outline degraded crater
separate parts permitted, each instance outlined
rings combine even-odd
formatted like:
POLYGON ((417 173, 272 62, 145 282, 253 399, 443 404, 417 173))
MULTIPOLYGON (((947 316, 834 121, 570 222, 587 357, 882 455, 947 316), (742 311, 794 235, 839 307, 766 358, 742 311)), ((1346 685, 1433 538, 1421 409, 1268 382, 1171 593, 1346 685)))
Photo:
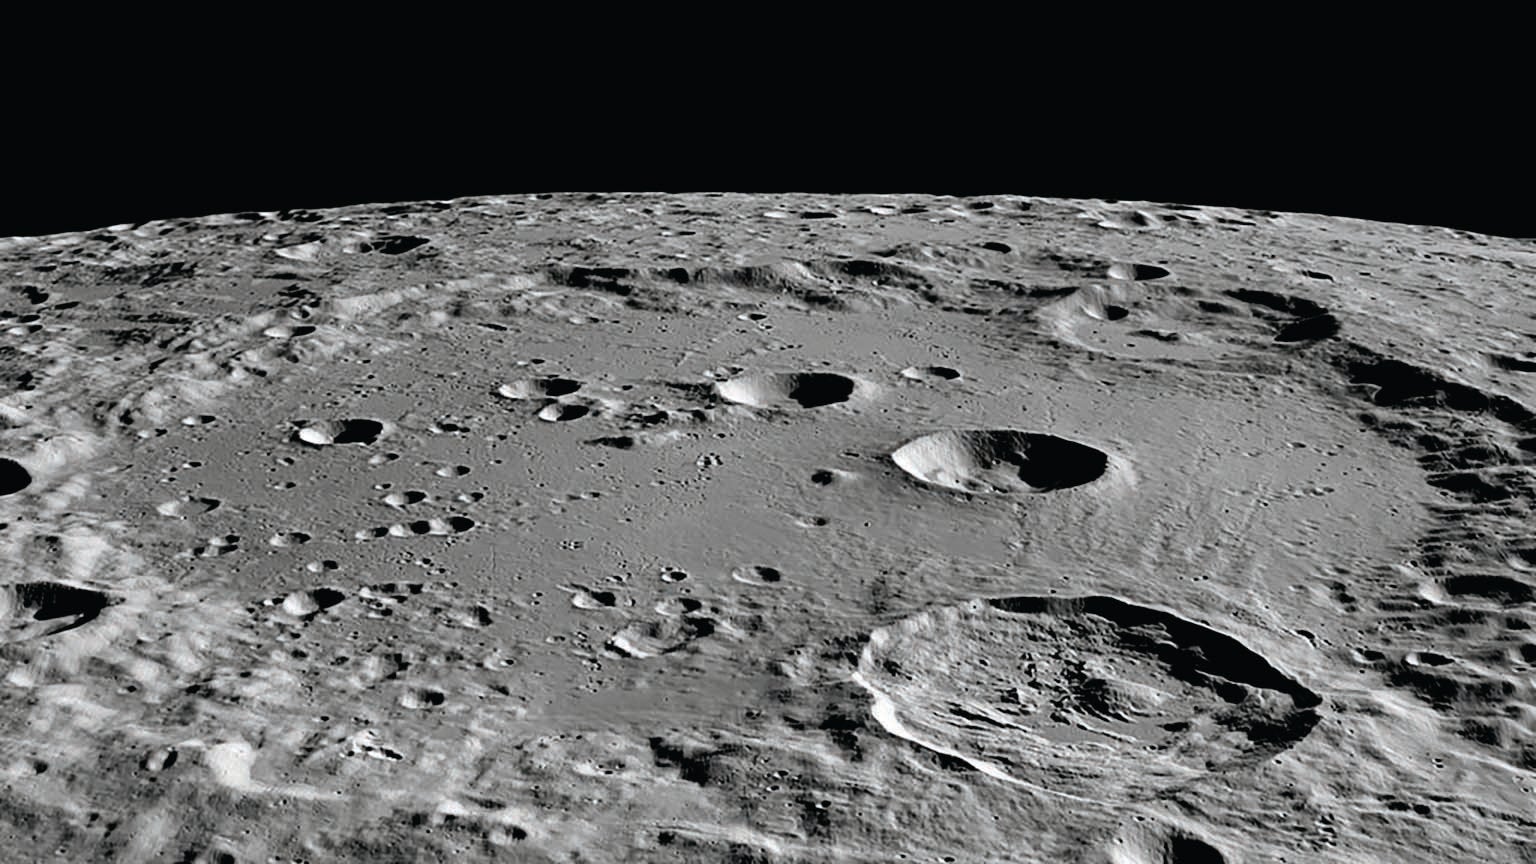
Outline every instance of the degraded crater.
POLYGON ((778 407, 790 403, 809 409, 846 402, 858 392, 860 382, 850 377, 832 373, 811 372, 807 373, 753 373, 717 383, 715 389, 719 396, 726 401, 758 408, 778 407))
POLYGON ((94 620, 113 601, 108 595, 98 591, 55 582, 39 581, 0 586, 0 637, 0 642, 17 642, 70 630, 94 620))
POLYGON ((891 454, 892 460, 908 474, 927 483, 970 493, 1048 492, 1082 485, 1100 478, 1108 469, 1108 455, 1097 448, 1049 434, 1005 429, 1001 430, 949 430, 928 434, 907 442, 891 454))
POLYGON ((933 609, 873 631, 860 659, 856 679, 874 696, 873 715, 887 732, 964 761, 993 776, 1072 797, 1125 801, 1141 799, 1203 773, 1255 763, 1299 742, 1317 722, 1321 697, 1276 668, 1237 639, 1168 613, 1104 595, 1078 597, 1020 596, 978 600, 933 609))
POLYGON ((32 477, 26 468, 16 461, 9 458, 0 458, 0 496, 15 494, 27 488, 32 483, 32 477))

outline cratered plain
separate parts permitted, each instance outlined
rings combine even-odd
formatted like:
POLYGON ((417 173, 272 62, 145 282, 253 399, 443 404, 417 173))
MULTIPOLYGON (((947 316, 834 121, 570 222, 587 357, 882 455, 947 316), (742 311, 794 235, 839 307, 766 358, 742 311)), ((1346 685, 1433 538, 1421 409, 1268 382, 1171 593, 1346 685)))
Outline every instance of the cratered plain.
POLYGON ((1536 821, 1536 410, 1535 250, 1530 243, 1434 227, 1209 206, 1000 196, 649 194, 500 196, 169 219, 0 242, 5 299, 0 327, 0 653, 0 821, 9 860, 257 862, 408 861, 627 862, 1418 862, 1527 860, 1536 821))

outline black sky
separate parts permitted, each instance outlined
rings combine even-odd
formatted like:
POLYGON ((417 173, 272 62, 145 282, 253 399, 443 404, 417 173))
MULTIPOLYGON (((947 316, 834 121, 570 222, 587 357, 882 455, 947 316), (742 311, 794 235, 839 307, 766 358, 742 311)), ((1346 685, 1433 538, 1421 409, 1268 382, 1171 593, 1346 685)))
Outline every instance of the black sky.
POLYGON ((1309 91, 1289 101, 1238 100, 1208 91, 1149 97, 1130 87, 1046 100, 1040 82, 1022 78, 1017 89, 969 90, 897 78, 761 80, 725 99, 680 76, 625 85, 622 77, 598 90, 526 87, 445 95, 433 89, 333 93, 319 83, 274 97, 260 86, 235 78, 229 94, 213 102, 143 97, 70 108, 82 100, 40 99, 8 112, 19 119, 6 142, 9 170, 0 193, 0 236, 77 230, 170 217, 478 195, 554 191, 709 191, 912 192, 1112 198, 1311 212, 1453 227, 1505 236, 1536 238, 1532 175, 1519 133, 1469 102, 1345 94, 1325 103, 1309 91))

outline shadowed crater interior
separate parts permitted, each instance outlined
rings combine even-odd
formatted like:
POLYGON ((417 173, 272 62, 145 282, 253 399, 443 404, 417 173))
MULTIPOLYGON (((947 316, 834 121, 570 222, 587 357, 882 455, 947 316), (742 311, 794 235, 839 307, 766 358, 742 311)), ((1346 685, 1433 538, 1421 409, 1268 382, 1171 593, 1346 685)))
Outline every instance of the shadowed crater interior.
POLYGON ((27 469, 14 460, 7 458, 0 458, 0 496, 14 494, 25 489, 31 484, 32 478, 27 469))
POLYGON ((61 632, 78 627, 96 618, 104 608, 112 604, 112 599, 104 593, 59 583, 41 581, 12 584, 0 587, 0 623, 5 629, 0 641, 13 642, 61 632), (51 622, 40 627, 36 622, 51 622))
POLYGON ((769 407, 777 403, 793 402, 804 408, 816 408, 848 401, 855 391, 857 383, 854 379, 838 374, 837 373, 763 373, 747 375, 717 384, 716 389, 720 396, 727 401, 757 407, 769 407))
POLYGON ((314 421, 297 421, 293 424, 299 427, 293 434, 292 439, 299 442, 313 446, 352 444, 366 445, 375 443, 385 430, 385 424, 377 420, 363 418, 353 419, 314 421))

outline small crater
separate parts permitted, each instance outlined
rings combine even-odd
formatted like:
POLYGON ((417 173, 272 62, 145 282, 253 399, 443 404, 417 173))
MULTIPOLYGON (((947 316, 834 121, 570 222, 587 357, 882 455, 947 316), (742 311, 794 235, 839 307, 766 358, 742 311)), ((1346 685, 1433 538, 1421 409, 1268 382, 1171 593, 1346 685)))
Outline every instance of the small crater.
POLYGON ((276 547, 287 547, 303 545, 309 542, 313 538, 308 533, 297 531, 291 532, 280 532, 269 538, 269 545, 276 547))
POLYGON ((919 381, 953 381, 961 378, 962 374, 959 370, 944 366, 911 366, 901 370, 900 374, 906 378, 919 381))
POLYGON ((356 444, 367 445, 375 443, 385 431, 385 425, 381 421, 362 418, 330 421, 295 421, 293 425, 298 427, 292 439, 314 447, 334 445, 356 444))
POLYGON ((693 616, 663 618, 659 621, 634 621, 615 633, 605 644, 605 648, 619 657, 648 658, 679 651, 694 641, 712 634, 716 628, 714 621, 708 618, 693 616))
POLYGON ((1410 665, 1427 666, 1435 667, 1448 665, 1455 662, 1454 658, 1435 652, 1427 651, 1411 652, 1404 660, 1410 665))
POLYGON ((196 557, 207 558, 218 557, 239 551, 238 542, 224 543, 210 543, 206 545, 196 547, 190 550, 190 554, 196 557))
POLYGON ((415 490, 393 492, 384 496, 382 500, 386 505, 399 509, 414 504, 426 501, 429 496, 426 492, 415 490))
POLYGON ((801 408, 815 408, 846 402, 854 395, 859 383, 854 379, 837 373, 762 373, 752 374, 716 383, 715 389, 719 396, 729 402, 760 408, 769 408, 789 402, 797 403, 801 408))
POLYGON ((541 409, 537 415, 539 419, 550 422, 567 422, 579 419, 588 415, 591 411, 590 407, 583 404, 561 403, 553 403, 541 409))
POLYGON ((399 538, 417 536, 447 536, 466 532, 474 528, 476 524, 473 519, 463 516, 454 516, 446 519, 440 518, 423 519, 360 531, 353 535, 361 539, 370 539, 388 536, 399 538))
POLYGON ((407 709, 422 710, 442 706, 446 701, 446 694, 439 690, 431 688, 410 689, 400 697, 399 704, 407 709))
POLYGON ((577 585, 562 588, 572 594, 571 604, 574 608, 590 610, 613 608, 618 603, 618 597, 614 592, 606 590, 595 590, 577 585))
POLYGON ((48 292, 36 286, 30 285, 23 285, 13 290, 20 293, 33 305, 41 305, 49 299, 50 295, 48 292))
POLYGON ((1107 277, 1114 279, 1136 281, 1148 281, 1167 277, 1171 273, 1165 268, 1154 265, 1114 263, 1107 270, 1107 277))
POLYGON ((480 629, 491 625, 495 621, 489 608, 483 605, 478 604, 468 609, 456 612, 454 616, 454 623, 460 626, 471 629, 480 629))
POLYGON ((293 616, 302 618, 311 616, 340 603, 346 598, 345 593, 333 588, 323 587, 292 592, 283 598, 281 604, 283 611, 293 616))
POLYGON ((359 244, 358 251, 362 253, 375 252, 388 255, 398 255, 418 248, 430 242, 428 238, 409 236, 392 235, 381 237, 372 242, 359 244))
POLYGON ((496 391, 498 395, 504 398, 522 400, 552 398, 557 398, 577 392, 582 386, 581 382, 573 379, 551 376, 512 381, 501 385, 496 391))
POLYGON ((1300 319, 1282 326, 1273 339, 1278 342, 1294 342, 1318 340, 1335 336, 1340 332, 1341 326, 1337 318, 1331 314, 1323 314, 1300 319))
POLYGON ((309 335, 315 332, 316 328, 310 325, 275 325, 262 330, 263 335, 269 338, 280 339, 291 339, 309 335))
POLYGON ((694 598, 684 597, 680 598, 668 598, 658 601, 653 607, 658 614, 669 616, 676 616, 688 614, 698 611, 703 607, 702 602, 694 598))
POLYGON ((731 573, 732 579, 743 584, 762 586, 777 584, 783 580, 782 572, 772 566, 752 565, 733 569, 731 573))
POLYGON ((1532 602, 1536 597, 1536 589, 1525 583, 1513 578, 1492 574, 1484 575, 1467 574, 1448 577, 1439 582, 1439 586, 1448 597, 1473 597, 1504 606, 1509 606, 1532 602))
POLYGON ((981 244, 980 248, 1005 254, 1011 253, 1013 250, 1009 245, 1001 242, 993 241, 989 241, 981 244))
POLYGON ((147 754, 141 763, 143 768, 151 772, 157 772, 169 769, 178 762, 178 751, 173 747, 159 747, 147 754))
POLYGON ((222 502, 217 499, 200 497, 184 496, 184 497, 167 501, 157 505, 156 510, 162 516, 185 519, 211 512, 221 506, 222 502))

